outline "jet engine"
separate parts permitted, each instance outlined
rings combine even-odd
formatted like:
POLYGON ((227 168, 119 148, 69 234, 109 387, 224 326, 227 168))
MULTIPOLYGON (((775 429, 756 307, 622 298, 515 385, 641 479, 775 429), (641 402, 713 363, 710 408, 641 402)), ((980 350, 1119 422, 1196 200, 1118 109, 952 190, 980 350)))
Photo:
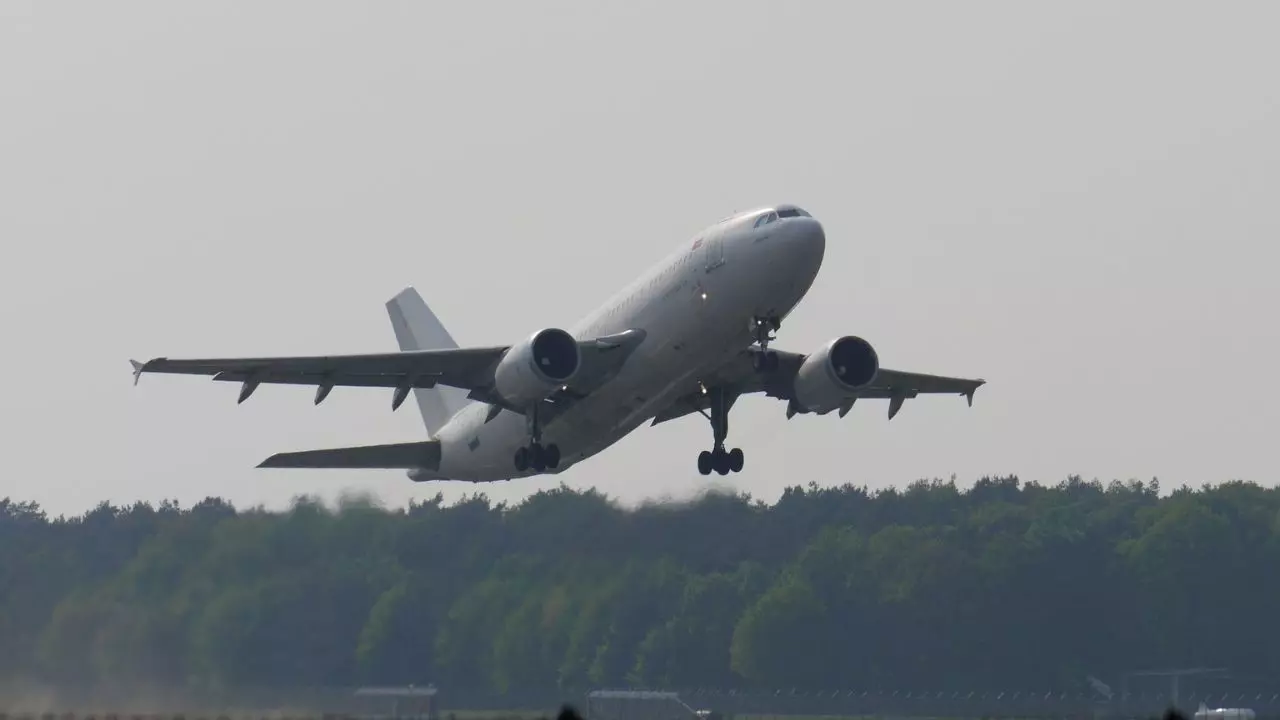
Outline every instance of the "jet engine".
POLYGON ((807 356, 797 371, 793 384, 793 396, 797 404, 806 411, 822 414, 838 408, 856 396, 857 391, 873 382, 879 370, 878 355, 870 344, 861 338, 853 336, 844 336, 829 342, 819 350, 807 356))
POLYGON ((578 342, 566 331, 556 328, 549 328, 538 331, 525 340, 512 346, 496 366, 494 377, 494 391, 507 402, 516 407, 527 407, 543 400, 567 383, 575 376, 582 362, 578 342))

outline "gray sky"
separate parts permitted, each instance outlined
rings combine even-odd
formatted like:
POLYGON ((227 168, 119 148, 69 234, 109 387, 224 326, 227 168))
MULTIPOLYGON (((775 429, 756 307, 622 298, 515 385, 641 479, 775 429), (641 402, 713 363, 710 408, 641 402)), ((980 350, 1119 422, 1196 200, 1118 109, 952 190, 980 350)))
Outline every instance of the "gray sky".
MULTIPOLYGON (((914 400, 889 424, 884 401, 861 402, 847 418, 786 417, 780 402, 748 397, 734 409, 730 442, 747 450, 746 471, 716 480, 771 500, 788 484, 852 482, 876 487, 956 474, 962 484, 994 472, 1054 483, 1072 472, 1101 479, 1159 476, 1165 487, 1240 478, 1273 484, 1280 412, 1265 379, 1280 365, 1278 261, 1280 164, 1280 5, 1272 3, 760 3, 588 3, 0 3, 0 312, 4 464, 0 492, 73 514, 104 500, 227 498, 279 507, 295 494, 373 491, 390 503, 473 490, 469 484, 413 485, 400 472, 258 471, 253 466, 275 451, 419 439, 423 429, 411 402, 392 414, 388 391, 340 389, 317 409, 310 388, 264 387, 238 407, 235 386, 191 377, 149 376, 133 388, 128 358, 343 353, 395 348, 383 301, 415 284, 461 344, 509 342, 540 327, 569 325, 702 227, 735 210, 781 201, 797 202, 825 222, 829 247, 819 280, 782 332, 777 346, 806 353, 837 334, 861 334, 892 368, 987 378, 971 410, 951 396, 914 400)), ((639 431, 559 479, 631 501, 705 489, 694 463, 711 432, 698 417, 639 431)), ((514 499, 560 480, 478 485, 493 498, 514 499)))

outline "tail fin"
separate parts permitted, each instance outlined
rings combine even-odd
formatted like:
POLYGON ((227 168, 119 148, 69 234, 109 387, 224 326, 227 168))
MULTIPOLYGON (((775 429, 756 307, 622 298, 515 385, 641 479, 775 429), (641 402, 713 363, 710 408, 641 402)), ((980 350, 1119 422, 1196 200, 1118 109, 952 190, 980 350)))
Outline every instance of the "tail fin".
MULTIPOLYGON (((401 351, 458 348, 457 344, 414 288, 410 287, 403 290, 385 304, 401 351)), ((415 388, 413 392, 429 434, 432 438, 468 402, 465 390, 446 386, 437 386, 433 388, 415 388)))

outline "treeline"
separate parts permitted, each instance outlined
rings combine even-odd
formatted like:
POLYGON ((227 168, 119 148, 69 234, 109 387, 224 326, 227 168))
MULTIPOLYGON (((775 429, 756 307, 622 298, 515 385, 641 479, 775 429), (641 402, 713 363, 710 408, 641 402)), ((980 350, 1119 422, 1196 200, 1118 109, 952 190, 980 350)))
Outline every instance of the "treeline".
POLYGON ((0 500, 0 681, 27 679, 63 685, 292 686, 422 683, 503 691, 604 686, 1003 689, 1076 689, 1088 674, 1113 678, 1136 668, 1211 665, 1280 678, 1280 491, 1238 482, 1159 496, 1157 482, 1099 483, 1072 478, 1050 487, 1009 478, 984 478, 965 491, 950 482, 919 482, 903 490, 791 488, 774 504, 714 493, 690 504, 623 510, 598 493, 557 489, 508 507, 477 495, 447 506, 440 498, 392 511, 355 499, 331 508, 304 498, 286 512, 239 510, 215 498, 184 509, 172 503, 97 508, 79 517, 53 519, 32 504, 0 500))

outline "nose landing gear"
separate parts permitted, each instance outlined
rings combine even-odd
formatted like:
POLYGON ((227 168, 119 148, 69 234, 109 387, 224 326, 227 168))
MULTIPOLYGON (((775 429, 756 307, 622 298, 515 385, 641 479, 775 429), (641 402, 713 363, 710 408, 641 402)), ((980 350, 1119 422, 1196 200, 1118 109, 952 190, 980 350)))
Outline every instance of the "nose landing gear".
POLYGON ((732 402, 723 388, 713 388, 708 391, 710 398, 710 411, 709 419, 713 428, 714 446, 711 451, 702 451, 698 457, 698 468, 700 475, 709 475, 713 471, 723 476, 730 472, 739 473, 744 467, 744 453, 739 447, 726 451, 724 445, 728 429, 728 412, 732 402))
POLYGON ((766 317, 754 317, 750 322, 750 329, 762 351, 753 356, 754 369, 758 372, 772 372, 778 369, 779 359, 776 353, 769 350, 768 345, 775 338, 771 333, 780 329, 781 319, 775 315, 766 317))

